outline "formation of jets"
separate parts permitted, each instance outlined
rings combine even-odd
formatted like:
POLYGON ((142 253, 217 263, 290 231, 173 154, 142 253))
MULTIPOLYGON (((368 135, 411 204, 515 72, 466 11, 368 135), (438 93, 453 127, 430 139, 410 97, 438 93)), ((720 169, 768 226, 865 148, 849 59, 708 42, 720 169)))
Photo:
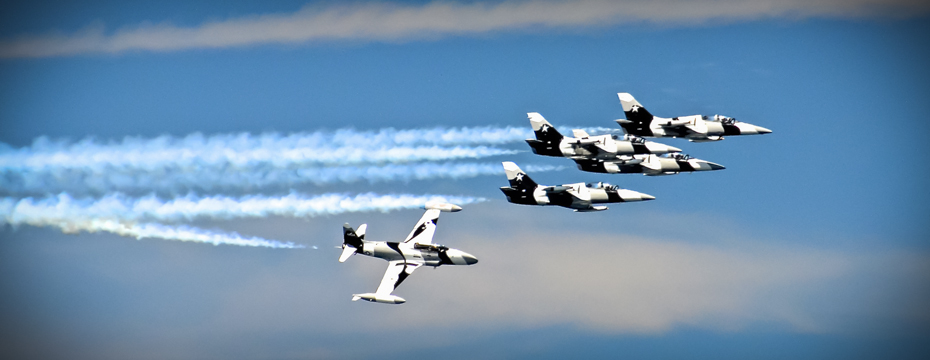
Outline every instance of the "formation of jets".
MULTIPOLYGON (((626 118, 616 120, 626 134, 622 137, 608 134, 592 136, 583 130, 575 129, 572 137, 564 136, 538 112, 526 113, 536 138, 526 140, 534 153, 539 155, 569 158, 575 162, 579 171, 614 174, 637 173, 652 176, 677 174, 683 172, 699 172, 725 169, 723 165, 682 154, 680 148, 645 140, 644 137, 661 137, 684 138, 692 142, 721 141, 726 136, 762 134, 772 133, 769 129, 737 121, 731 117, 716 115, 712 117, 697 115, 664 118, 653 116, 630 93, 617 93, 626 118)), ((606 210, 607 206, 593 206, 597 203, 648 200, 653 200, 652 196, 601 184, 585 186, 581 183, 549 187, 536 185, 531 179, 527 185, 527 175, 513 162, 503 162, 503 166, 511 186, 500 188, 510 203, 529 205, 558 205, 581 211, 606 210)))
MULTIPOLYGON (((564 136, 539 113, 533 112, 527 114, 536 138, 526 140, 534 153, 539 155, 570 158, 581 171, 603 173, 638 173, 652 176, 677 174, 683 172, 722 170, 724 166, 683 154, 679 148, 643 139, 647 137, 685 138, 692 142, 721 141, 726 136, 768 134, 771 130, 719 115, 711 117, 697 115, 663 118, 654 116, 628 93, 617 93, 626 118, 616 120, 626 134, 622 137, 610 134, 593 136, 581 129, 573 129, 571 137, 564 136)), ((424 266, 459 265, 471 265, 478 262, 477 258, 465 252, 432 243, 440 212, 456 212, 462 210, 457 204, 429 203, 423 207, 427 210, 403 242, 377 242, 364 240, 368 224, 363 224, 354 230, 348 223, 343 226, 344 239, 339 262, 344 262, 353 255, 359 254, 388 260, 388 267, 377 290, 373 293, 354 294, 352 299, 391 304, 400 304, 407 301, 391 293, 416 269, 424 266)), ((578 212, 601 211, 609 207, 599 204, 655 200, 654 196, 601 182, 595 183, 574 183, 551 186, 537 184, 514 162, 502 162, 510 186, 500 188, 510 203, 526 205, 552 205, 566 207, 578 212)))

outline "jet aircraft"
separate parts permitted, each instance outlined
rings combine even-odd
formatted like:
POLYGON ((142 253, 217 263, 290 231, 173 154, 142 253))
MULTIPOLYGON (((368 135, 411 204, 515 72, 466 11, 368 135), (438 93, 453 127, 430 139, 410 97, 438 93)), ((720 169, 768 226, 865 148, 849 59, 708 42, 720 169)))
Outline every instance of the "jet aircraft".
POLYGON ((376 293, 353 294, 352 301, 363 300, 374 302, 393 304, 403 304, 406 300, 391 293, 415 270, 423 266, 437 267, 443 265, 471 265, 478 262, 477 258, 465 252, 432 243, 440 211, 453 212, 461 211, 461 207, 451 204, 429 203, 424 206, 427 210, 403 242, 386 242, 364 241, 367 224, 361 224, 356 231, 348 223, 343 226, 344 238, 343 250, 338 262, 343 262, 356 253, 388 260, 389 264, 376 293))
POLYGON ((655 117, 648 111, 629 93, 617 93, 627 119, 617 119, 616 121, 624 130, 628 134, 646 137, 681 137, 693 142, 702 142, 723 140, 724 136, 739 135, 765 134, 773 132, 766 128, 738 121, 734 118, 715 114, 710 121, 707 116, 696 115, 667 118, 655 117))
POLYGON ((722 165, 691 157, 685 154, 676 153, 661 155, 637 155, 616 161, 604 161, 575 159, 575 161, 579 169, 586 172, 609 173, 639 173, 652 176, 677 174, 681 172, 709 171, 726 169, 722 165))
POLYGON ((608 206, 596 206, 593 204, 652 200, 656 198, 650 195, 630 190, 622 189, 616 186, 605 183, 588 184, 582 183, 567 184, 556 186, 547 186, 537 184, 513 162, 502 162, 510 186, 500 188, 510 203, 529 205, 555 205, 573 209, 577 212, 598 211, 607 210, 608 206))
POLYGON ((671 152, 681 152, 678 148, 650 141, 631 135, 626 135, 622 138, 609 134, 605 135, 591 136, 583 130, 577 129, 572 130, 574 137, 565 137, 541 115, 535 112, 527 113, 536 138, 526 140, 535 154, 558 157, 568 157, 573 159, 612 160, 624 155, 643 154, 663 154, 671 152))

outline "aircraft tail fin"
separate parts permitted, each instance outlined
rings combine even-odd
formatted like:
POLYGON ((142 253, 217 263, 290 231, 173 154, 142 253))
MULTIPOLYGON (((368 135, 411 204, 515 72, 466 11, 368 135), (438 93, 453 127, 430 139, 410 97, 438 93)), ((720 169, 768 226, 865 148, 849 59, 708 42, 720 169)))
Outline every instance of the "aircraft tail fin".
POLYGON ((538 185, 521 169, 513 162, 503 162, 502 164, 511 187, 517 189, 523 189, 534 190, 538 185))
POLYGON ((646 110, 630 93, 617 93, 622 106, 627 120, 637 124, 647 124, 652 121, 653 115, 646 110))
POLYGON ((542 115, 536 112, 532 112, 527 114, 528 118, 534 131, 537 140, 558 144, 564 136, 555 129, 542 115))
POLYGON ((344 262, 352 255, 356 253, 362 249, 366 228, 367 230, 367 224, 362 224, 356 232, 347 222, 343 227, 344 229, 344 236, 343 251, 339 258, 339 262, 344 262))

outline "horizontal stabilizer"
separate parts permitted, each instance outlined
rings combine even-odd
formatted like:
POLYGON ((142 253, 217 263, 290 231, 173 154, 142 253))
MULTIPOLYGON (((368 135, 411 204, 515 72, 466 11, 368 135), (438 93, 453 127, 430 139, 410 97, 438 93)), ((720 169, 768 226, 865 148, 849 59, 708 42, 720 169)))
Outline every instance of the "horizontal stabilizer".
POLYGON ((339 258, 339 262, 341 263, 346 261, 346 260, 357 252, 357 249, 353 247, 348 245, 344 245, 343 250, 339 258))

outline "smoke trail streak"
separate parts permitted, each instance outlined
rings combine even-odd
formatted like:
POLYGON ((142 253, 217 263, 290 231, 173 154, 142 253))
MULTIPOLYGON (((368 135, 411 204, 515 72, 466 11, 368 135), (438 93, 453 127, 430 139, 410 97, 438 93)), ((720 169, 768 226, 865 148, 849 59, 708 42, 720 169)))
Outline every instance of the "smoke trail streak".
MULTIPOLYGON (((167 166, 159 172, 143 172, 124 169, 52 169, 9 171, 0 171, 0 194, 11 195, 33 195, 63 192, 101 195, 115 191, 172 194, 182 194, 194 190, 204 192, 265 189, 284 189, 294 186, 311 184, 318 186, 340 183, 353 183, 363 181, 371 183, 436 179, 462 179, 481 176, 502 174, 501 164, 496 163, 446 163, 392 164, 380 166, 315 167, 305 168, 298 167, 276 168, 269 166, 253 166, 241 168, 167 166)), ((529 172, 560 171, 564 166, 530 165, 523 166, 529 172)))
POLYGON ((207 243, 215 245, 231 245, 276 248, 304 248, 305 246, 288 242, 282 242, 255 237, 244 237, 236 233, 220 233, 182 225, 178 226, 169 226, 153 223, 137 223, 123 219, 113 218, 95 218, 79 213, 66 213, 60 208, 56 209, 43 206, 28 205, 31 199, 20 200, 5 198, 0 200, 0 219, 13 226, 28 225, 40 227, 56 227, 67 233, 76 233, 83 231, 91 233, 106 232, 138 239, 151 238, 180 241, 207 243), (23 202, 28 203, 22 207, 23 202))
MULTIPOLYGON (((0 143, 0 170, 16 170, 50 168, 138 168, 156 171, 165 166, 215 166, 238 167, 265 164, 281 167, 296 165, 332 164, 345 165, 369 163, 428 161, 483 157, 514 154, 514 150, 479 145, 499 145, 521 141, 533 135, 529 128, 464 127, 399 130, 389 128, 376 131, 359 131, 348 129, 284 135, 276 133, 253 135, 247 133, 204 136, 198 132, 181 138, 164 135, 156 138, 125 137, 121 142, 99 142, 90 137, 74 143, 63 140, 54 141, 44 137, 37 138, 30 147, 15 149, 0 143)), ((618 132, 610 128, 586 128, 598 132, 618 132)))
POLYGON ((299 217, 311 217, 356 212, 378 211, 383 212, 404 209, 418 208, 429 202, 449 202, 461 205, 485 201, 485 199, 465 196, 396 194, 382 195, 367 193, 352 196, 334 193, 311 196, 306 196, 294 193, 276 197, 255 195, 238 197, 218 196, 202 197, 190 194, 185 197, 163 200, 153 195, 138 198, 134 198, 118 193, 105 196, 99 199, 76 199, 65 193, 41 199, 28 198, 24 199, 0 198, 0 215, 9 224, 31 223, 37 220, 52 219, 65 222, 90 220, 143 221, 165 221, 169 222, 199 219, 209 219, 228 220, 238 218, 262 218, 270 216, 299 217))
POLYGON ((208 165, 243 166, 268 163, 278 166, 316 164, 342 164, 441 160, 459 158, 476 158, 499 155, 512 154, 512 150, 483 146, 469 146, 480 144, 501 144, 515 141, 527 135, 529 129, 477 127, 473 128, 443 128, 406 130, 384 129, 377 131, 359 131, 348 129, 284 135, 276 133, 252 134, 221 134, 206 136, 196 133, 180 138, 165 135, 155 138, 126 137, 120 142, 101 142, 88 138, 73 143, 62 140, 54 141, 44 137, 37 138, 31 146, 19 149, 0 147, 0 169, 55 167, 71 168, 96 166, 156 168, 166 164, 203 166, 208 165))
POLYGON ((111 194, 99 199, 76 199, 65 193, 37 200, 30 198, 22 199, 6 198, 0 199, 0 219, 14 226, 25 225, 58 227, 67 233, 86 232, 107 232, 139 239, 149 238, 231 245, 279 248, 304 248, 291 242, 281 242, 254 237, 246 238, 235 233, 229 234, 218 233, 186 226, 170 226, 154 223, 136 223, 140 221, 175 221, 201 219, 218 219, 225 220, 248 217, 258 218, 270 216, 307 217, 355 212, 374 211, 388 212, 393 210, 417 208, 428 202, 450 202, 462 205, 484 201, 486 199, 460 196, 424 195, 399 194, 395 195, 380 195, 369 193, 350 196, 343 194, 327 194, 308 197, 296 194, 279 197, 247 196, 236 198, 221 196, 200 197, 193 195, 164 201, 153 195, 135 199, 121 194, 111 194))
POLYGON ((218 146, 204 146, 176 147, 169 145, 151 148, 153 144, 135 144, 105 145, 84 142, 68 145, 45 146, 45 141, 40 139, 35 142, 31 148, 0 152, 0 169, 17 170, 51 168, 65 169, 84 168, 110 169, 117 168, 143 169, 149 171, 158 170, 166 166, 213 166, 240 167, 267 164, 278 167, 316 165, 379 163, 389 163, 474 158, 513 154, 518 151, 484 146, 471 147, 409 146, 378 147, 358 146, 328 147, 302 147, 286 148, 277 145, 251 148, 241 148, 218 146))

